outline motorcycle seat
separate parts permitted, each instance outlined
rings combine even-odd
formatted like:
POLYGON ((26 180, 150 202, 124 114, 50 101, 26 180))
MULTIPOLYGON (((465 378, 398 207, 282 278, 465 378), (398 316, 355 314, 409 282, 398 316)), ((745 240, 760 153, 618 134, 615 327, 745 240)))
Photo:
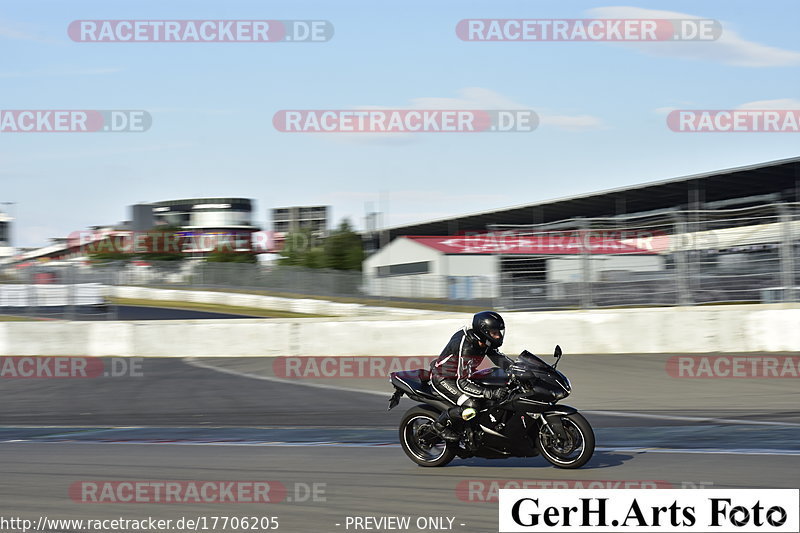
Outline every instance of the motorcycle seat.
POLYGON ((430 387, 430 371, 426 369, 417 369, 415 370, 391 372, 390 377, 391 382, 400 389, 409 389, 422 396, 434 399, 440 399, 439 395, 430 387))

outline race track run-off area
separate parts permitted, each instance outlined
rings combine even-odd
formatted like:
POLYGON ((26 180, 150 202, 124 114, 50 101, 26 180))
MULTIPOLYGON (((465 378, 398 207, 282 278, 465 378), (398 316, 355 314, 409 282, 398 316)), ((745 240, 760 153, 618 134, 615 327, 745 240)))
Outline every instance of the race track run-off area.
MULTIPOLYGON (((595 429, 598 449, 590 463, 579 470, 559 470, 540 457, 499 460, 457 459, 445 468, 421 468, 412 463, 398 446, 397 425, 404 411, 414 404, 405 397, 394 411, 386 410, 391 391, 385 378, 286 376, 273 358, 128 359, 129 367, 104 359, 104 371, 83 379, 0 379, 0 467, 3 473, 0 498, 22 518, 75 520, 155 517, 162 520, 198 520, 216 516, 260 518, 262 527, 276 520, 283 531, 345 531, 372 524, 367 517, 394 517, 409 530, 491 531, 497 528, 497 495, 500 488, 794 488, 800 468, 800 431, 796 379, 702 380, 670 376, 668 356, 566 356, 559 367, 571 378, 575 393, 566 403, 583 410, 595 429), (171 487, 173 499, 167 502, 129 496, 143 484, 171 487), (213 487, 217 500, 207 496, 213 487)), ((88 531, 87 524, 74 522, 58 531, 88 531)))

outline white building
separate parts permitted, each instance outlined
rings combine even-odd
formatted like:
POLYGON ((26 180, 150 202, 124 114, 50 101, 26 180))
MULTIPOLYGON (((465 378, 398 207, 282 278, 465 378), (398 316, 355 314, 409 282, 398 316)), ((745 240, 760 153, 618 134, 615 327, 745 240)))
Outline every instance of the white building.
POLYGON ((0 260, 13 256, 15 251, 11 241, 12 226, 13 218, 0 210, 0 260))
POLYGON ((475 299, 495 298, 499 296, 499 274, 504 260, 507 269, 510 261, 517 261, 537 278, 528 282, 556 293, 560 284, 582 281, 587 273, 592 282, 608 280, 625 273, 636 272, 657 272, 664 269, 663 250, 639 248, 634 241, 590 241, 597 246, 610 246, 614 249, 596 250, 594 255, 583 257, 576 241, 565 238, 562 234, 554 233, 550 235, 525 237, 495 235, 459 236, 409 236, 399 237, 367 259, 363 266, 366 289, 371 295, 420 298, 475 299))
POLYGON ((366 290, 370 295, 418 298, 480 299, 495 297, 498 256, 483 252, 473 253, 463 250, 453 250, 447 243, 453 240, 446 237, 399 237, 364 261, 363 268, 366 290))

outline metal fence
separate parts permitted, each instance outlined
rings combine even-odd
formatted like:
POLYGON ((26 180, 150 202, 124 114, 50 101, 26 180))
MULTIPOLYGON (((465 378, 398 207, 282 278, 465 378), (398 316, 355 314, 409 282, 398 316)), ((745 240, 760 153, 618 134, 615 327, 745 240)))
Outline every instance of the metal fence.
POLYGON ((536 310, 748 302, 796 302, 800 294, 796 285, 800 254, 800 202, 733 209, 668 211, 632 216, 575 219, 529 226, 491 226, 488 233, 475 236, 477 250, 482 245, 497 256, 498 273, 496 277, 408 276, 364 277, 361 272, 309 269, 268 264, 216 263, 192 260, 174 262, 46 263, 20 268, 19 264, 0 269, 0 283, 133 285, 172 288, 204 288, 244 290, 299 297, 352 298, 367 301, 431 302, 515 310, 536 310))
POLYGON ((736 209, 671 211, 646 215, 567 220, 556 223, 526 226, 494 226, 490 228, 500 243, 496 248, 500 267, 500 306, 509 309, 526 310, 655 305, 686 305, 746 302, 797 302, 796 272, 800 259, 800 203, 766 205, 736 209), (526 242, 536 253, 525 254, 505 243, 526 242))
POLYGON ((85 319, 92 320, 116 318, 117 309, 109 303, 106 293, 106 277, 95 274, 90 276, 79 276, 79 265, 64 265, 54 266, 36 265, 23 268, 14 266, 0 269, 0 315, 28 316, 42 318, 85 319))
MULTIPOLYGON (((0 283, 52 284, 63 285, 96 283, 111 286, 144 286, 160 288, 188 288, 263 292, 279 296, 353 299, 366 302, 382 303, 397 302, 450 304, 460 306, 473 306, 488 307, 492 305, 491 293, 494 283, 480 277, 459 278, 442 276, 367 278, 359 271, 343 271, 284 266, 273 264, 207 262, 199 260, 157 262, 112 262, 91 264, 78 262, 54 262, 32 265, 25 268, 0 268, 0 283)), ((59 310, 49 309, 45 310, 55 315, 59 310)))

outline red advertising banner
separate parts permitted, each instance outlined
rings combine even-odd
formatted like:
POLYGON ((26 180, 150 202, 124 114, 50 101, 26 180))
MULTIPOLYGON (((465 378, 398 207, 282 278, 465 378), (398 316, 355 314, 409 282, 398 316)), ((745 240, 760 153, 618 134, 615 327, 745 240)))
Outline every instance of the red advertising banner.
POLYGON ((523 236, 496 234, 487 234, 472 236, 407 236, 413 241, 448 254, 511 254, 534 255, 565 255, 586 253, 602 255, 613 254, 658 254, 668 250, 668 235, 660 232, 628 231, 613 231, 599 230, 595 231, 553 232, 523 236))

